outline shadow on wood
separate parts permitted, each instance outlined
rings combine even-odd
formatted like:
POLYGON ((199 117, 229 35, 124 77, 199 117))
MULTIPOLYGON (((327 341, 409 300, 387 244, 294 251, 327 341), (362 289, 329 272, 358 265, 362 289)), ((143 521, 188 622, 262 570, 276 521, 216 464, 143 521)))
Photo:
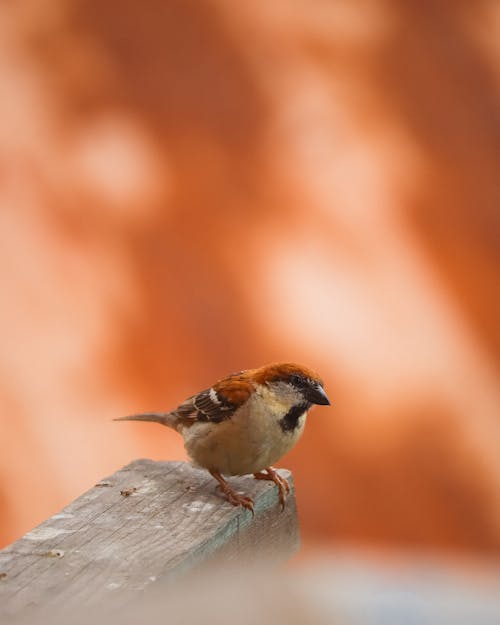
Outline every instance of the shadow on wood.
MULTIPOLYGON (((231 479, 231 483, 255 499, 255 518, 249 511, 233 507, 217 492, 215 482, 208 473, 181 462, 154 462, 150 460, 137 460, 100 482, 61 511, 0 552, 0 614, 13 615, 29 608, 91 604, 115 597, 133 598, 134 594, 160 580, 172 579, 217 557, 233 561, 243 555, 246 562, 265 556, 267 560, 282 561, 298 548, 299 533, 293 485, 284 511, 280 512, 277 489, 274 484, 255 480, 249 476, 231 479)), ((289 472, 282 471, 283 475, 292 480, 289 472)))

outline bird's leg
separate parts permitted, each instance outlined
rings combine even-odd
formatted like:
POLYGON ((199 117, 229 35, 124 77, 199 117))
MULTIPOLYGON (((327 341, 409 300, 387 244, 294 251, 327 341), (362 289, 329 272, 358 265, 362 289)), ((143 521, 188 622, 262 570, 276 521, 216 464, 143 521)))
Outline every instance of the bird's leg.
POLYGON ((281 506, 282 511, 284 509, 286 497, 290 491, 290 487, 288 481, 280 475, 277 472, 273 467, 269 467, 265 469, 265 473, 261 471, 261 472, 254 473, 254 478, 260 480, 267 480, 272 481, 278 486, 279 492, 279 499, 281 506))
POLYGON ((210 470, 210 473, 218 482, 222 491, 226 497, 229 502, 234 506, 241 506, 249 510, 254 514, 254 504, 253 500, 249 497, 244 496, 237 493, 229 484, 220 473, 216 471, 210 470))

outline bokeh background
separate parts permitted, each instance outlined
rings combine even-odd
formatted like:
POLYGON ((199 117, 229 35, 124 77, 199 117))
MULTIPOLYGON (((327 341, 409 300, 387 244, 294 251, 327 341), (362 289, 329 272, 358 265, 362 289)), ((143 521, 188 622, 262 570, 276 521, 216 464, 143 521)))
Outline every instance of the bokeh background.
POLYGON ((300 361, 322 373, 333 406, 312 411, 302 442, 280 464, 294 470, 304 546, 339 544, 403 548, 497 557, 500 553, 500 292, 500 5, 497 1, 391 0, 259 0, 249 3, 226 0, 108 0, 22 0, 0 4, 0 419, 0 546, 12 541, 101 479, 136 457, 185 458, 179 435, 153 425, 112 423, 112 417, 144 410, 170 408, 224 374, 276 360, 300 361))

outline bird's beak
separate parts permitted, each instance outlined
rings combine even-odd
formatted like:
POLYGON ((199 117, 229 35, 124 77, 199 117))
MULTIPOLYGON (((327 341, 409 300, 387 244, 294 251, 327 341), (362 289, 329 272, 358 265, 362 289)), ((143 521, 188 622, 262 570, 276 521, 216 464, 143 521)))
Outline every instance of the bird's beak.
POLYGON ((330 405, 330 402, 322 386, 318 384, 307 389, 305 394, 305 398, 309 401, 314 404, 323 405, 330 405))

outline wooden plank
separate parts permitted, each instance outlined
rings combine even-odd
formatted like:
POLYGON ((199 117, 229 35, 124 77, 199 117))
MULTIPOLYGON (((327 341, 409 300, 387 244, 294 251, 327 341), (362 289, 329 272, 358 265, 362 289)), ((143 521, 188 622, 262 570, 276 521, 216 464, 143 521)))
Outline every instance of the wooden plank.
POLYGON ((181 462, 155 462, 143 459, 135 461, 100 482, 61 511, 0 552, 0 614, 13 615, 29 607, 93 604, 107 598, 125 595, 129 598, 157 581, 175 577, 218 555, 231 560, 244 554, 246 559, 264 553, 268 559, 281 560, 287 557, 298 547, 299 533, 294 493, 290 472, 282 470, 281 474, 289 479, 292 487, 284 512, 280 512, 277 489, 273 483, 254 480, 251 476, 231 478, 231 483, 238 489, 253 497, 255 501, 255 517, 249 511, 231 506, 216 489, 216 483, 208 473, 181 462))

